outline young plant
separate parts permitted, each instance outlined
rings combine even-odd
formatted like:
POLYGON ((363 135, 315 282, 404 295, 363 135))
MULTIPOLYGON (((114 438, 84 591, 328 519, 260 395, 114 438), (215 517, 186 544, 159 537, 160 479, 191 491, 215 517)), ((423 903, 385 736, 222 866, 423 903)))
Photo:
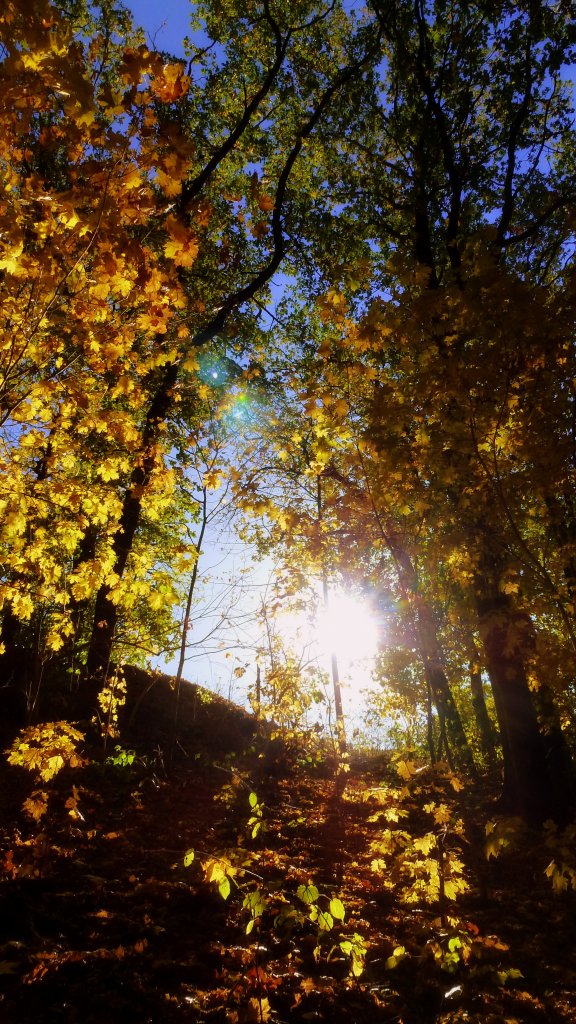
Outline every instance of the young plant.
MULTIPOLYGON (((78 746, 85 738, 84 734, 65 721, 57 721, 24 728, 6 752, 8 764, 22 767, 31 772, 36 778, 36 782, 49 782, 65 767, 78 767, 86 764, 86 760, 78 751, 78 746)), ((35 789, 24 802, 22 810, 37 822, 47 813, 49 794, 45 789, 35 789)))

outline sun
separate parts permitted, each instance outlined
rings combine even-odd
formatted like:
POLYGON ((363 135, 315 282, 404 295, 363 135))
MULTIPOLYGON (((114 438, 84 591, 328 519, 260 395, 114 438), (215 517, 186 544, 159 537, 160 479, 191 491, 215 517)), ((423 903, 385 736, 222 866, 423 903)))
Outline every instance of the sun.
POLYGON ((378 648, 378 632, 376 620, 368 603, 362 599, 342 591, 335 591, 329 598, 327 606, 321 609, 317 617, 317 641, 321 652, 326 655, 336 654, 341 673, 346 673, 360 661, 373 660, 378 648))
POLYGON ((279 633, 290 646, 307 651, 310 660, 316 660, 320 667, 330 674, 332 655, 336 656, 339 674, 345 697, 356 704, 362 690, 369 689, 372 684, 372 665, 379 648, 381 637, 375 614, 368 601, 363 598, 340 589, 335 589, 330 593, 326 606, 322 601, 315 616, 311 618, 303 612, 284 612, 279 615, 276 623, 279 633))

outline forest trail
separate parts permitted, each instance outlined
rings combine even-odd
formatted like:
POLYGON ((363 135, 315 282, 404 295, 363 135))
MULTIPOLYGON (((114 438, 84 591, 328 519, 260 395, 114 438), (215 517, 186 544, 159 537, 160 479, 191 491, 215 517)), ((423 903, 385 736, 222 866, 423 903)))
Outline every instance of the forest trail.
POLYGON ((2 790, 10 796, 1 821, 3 859, 0 889, 0 1017, 5 1024, 122 1024, 300 1022, 327 1021, 376 1024, 572 1024, 576 1017, 575 892, 555 892, 544 871, 552 856, 541 836, 501 825, 499 834, 513 840, 497 859, 486 860, 479 842, 486 821, 473 792, 444 769, 434 771, 405 760, 352 769, 343 782, 330 765, 302 748, 272 762, 269 741, 256 741, 249 752, 214 758, 204 748, 167 774, 158 756, 137 757, 132 765, 91 763, 87 768, 63 770, 53 782, 48 813, 38 824, 21 814, 18 806, 31 789, 28 773, 1 763, 2 790), (223 863, 232 888, 226 901, 217 890, 223 863), (64 805, 76 793, 75 817, 64 805), (192 849, 195 859, 185 868, 184 857, 192 849), (438 890, 439 865, 444 893, 438 890))

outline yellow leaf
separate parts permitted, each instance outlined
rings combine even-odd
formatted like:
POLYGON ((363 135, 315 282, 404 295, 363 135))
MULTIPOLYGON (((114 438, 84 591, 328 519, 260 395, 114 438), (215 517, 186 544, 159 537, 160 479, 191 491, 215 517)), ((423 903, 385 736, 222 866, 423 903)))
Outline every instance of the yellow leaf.
POLYGON ((139 169, 133 166, 127 170, 124 176, 124 187, 129 190, 139 187, 141 183, 141 177, 139 169))
POLYGON ((164 246, 164 253, 167 258, 172 259, 177 266, 188 267, 192 266, 198 254, 198 243, 196 238, 175 216, 171 215, 166 219, 166 229, 169 237, 164 246))
POLYGON ((153 93, 163 102, 169 103, 174 102, 186 94, 189 88, 190 82, 189 77, 185 74, 183 65, 179 64, 165 64, 162 69, 157 71, 153 80, 151 88, 153 93))
POLYGON ((447 880, 444 885, 444 893, 447 899, 452 900, 456 900, 458 896, 469 888, 467 882, 462 878, 452 880, 447 880))
POLYGON ((34 791, 24 802, 22 806, 23 811, 30 816, 37 822, 43 817, 47 810, 48 802, 48 797, 46 793, 42 791, 34 791))
POLYGON ((156 172, 156 182, 168 198, 174 198, 180 194, 182 187, 181 179, 159 168, 156 172))
POLYGON ((430 833, 422 837, 415 839, 413 845, 415 850, 420 852, 427 857, 430 852, 436 845, 436 837, 430 833))
POLYGON ((441 804, 435 808, 433 814, 435 822, 439 825, 443 825, 447 824, 450 820, 451 816, 451 812, 449 808, 446 804, 441 804))
POLYGON ((392 955, 386 959, 386 967, 389 969, 394 969, 398 964, 401 960, 405 958, 407 954, 404 946, 397 946, 394 950, 392 955))
POLYGON ((189 372, 197 372, 200 368, 200 363, 195 355, 190 355, 186 357, 183 363, 183 369, 189 372))
POLYGON ((511 580, 508 580, 503 582, 500 586, 500 591, 504 594, 510 595, 514 595, 519 593, 520 587, 518 583, 511 580))
POLYGON ((348 405, 347 400, 341 399, 336 402, 333 410, 335 415, 339 417, 343 417, 347 415, 348 411, 348 405))
POLYGON ((416 772, 416 765, 411 761, 400 760, 396 765, 396 770, 398 774, 404 781, 408 781, 416 772))
POLYGON ((8 273, 12 275, 18 276, 22 269, 20 260, 23 250, 23 240, 22 239, 6 251, 4 256, 0 257, 0 270, 4 270, 8 273))
POLYGON ((105 459, 97 468, 97 474, 106 482, 118 479, 119 473, 117 462, 113 459, 105 459))
POLYGON ((198 244, 192 236, 187 243, 183 244, 175 239, 171 239, 165 243, 164 250, 165 256, 173 261, 177 266, 185 268, 191 267, 195 261, 198 253, 198 244))
POLYGON ((220 472, 216 470, 210 470, 204 474, 203 481, 203 486, 210 490, 217 490, 221 483, 222 477, 220 472))

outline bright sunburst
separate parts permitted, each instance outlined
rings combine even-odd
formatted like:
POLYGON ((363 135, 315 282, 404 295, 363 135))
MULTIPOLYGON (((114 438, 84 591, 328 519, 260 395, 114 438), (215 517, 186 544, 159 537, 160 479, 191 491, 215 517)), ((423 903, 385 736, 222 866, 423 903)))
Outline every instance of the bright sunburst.
POLYGON ((317 637, 319 646, 323 654, 336 653, 343 673, 360 660, 373 659, 376 653, 378 644, 378 632, 376 622, 369 605, 361 599, 341 591, 330 595, 328 606, 321 610, 317 619, 317 637))
POLYGON ((310 620, 304 613, 281 613, 277 620, 278 632, 290 646, 307 650, 311 659, 317 659, 320 667, 329 672, 332 653, 336 655, 340 676, 348 701, 356 703, 361 690, 371 686, 371 667, 379 645, 379 631, 374 613, 367 601, 341 590, 335 590, 330 595, 327 608, 321 605, 314 619, 310 620))

